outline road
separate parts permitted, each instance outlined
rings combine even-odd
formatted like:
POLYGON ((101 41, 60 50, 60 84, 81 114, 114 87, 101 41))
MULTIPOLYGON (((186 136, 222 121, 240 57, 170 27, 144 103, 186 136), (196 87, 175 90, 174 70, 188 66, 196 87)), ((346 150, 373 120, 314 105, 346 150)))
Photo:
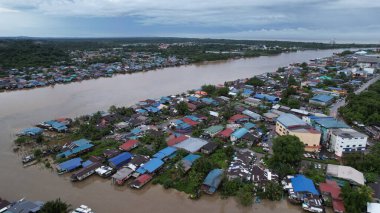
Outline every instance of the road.
MULTIPOLYGON (((338 112, 337 114, 339 108, 346 105, 345 97, 335 103, 330 107, 330 116, 335 117, 337 117, 338 112)), ((365 90, 372 84, 379 80, 380 80, 380 75, 377 76, 364 84, 353 93, 358 94, 365 90)))

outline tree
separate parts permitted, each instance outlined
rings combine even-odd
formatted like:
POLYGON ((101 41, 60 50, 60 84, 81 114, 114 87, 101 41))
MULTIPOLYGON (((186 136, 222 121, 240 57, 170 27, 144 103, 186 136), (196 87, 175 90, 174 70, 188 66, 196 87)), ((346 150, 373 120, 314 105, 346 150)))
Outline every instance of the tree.
POLYGON ((39 212, 42 213, 68 213, 71 209, 70 210, 71 206, 70 205, 60 200, 60 198, 58 198, 58 199, 51 201, 46 202, 43 206, 39 212))
POLYGON ((187 103, 182 101, 176 106, 176 109, 180 115, 187 115, 189 113, 189 109, 187 103))
POLYGON ((284 136, 280 136, 276 137, 273 141, 273 154, 268 163, 271 168, 275 171, 282 177, 286 176, 286 175, 295 173, 301 162, 304 151, 304 144, 300 141, 298 137, 290 135, 286 135, 284 136))
POLYGON ((247 84, 251 85, 255 87, 265 86, 263 85, 265 85, 264 81, 263 81, 257 77, 256 76, 254 77, 249 79, 246 83, 247 84))
POLYGON ((223 179, 220 191, 222 198, 226 198, 230 196, 236 196, 236 195, 240 188, 243 184, 240 180, 232 180, 230 181, 226 178, 223 179))
POLYGON ((265 186, 265 191, 263 192, 264 198, 268 199, 272 201, 278 201, 282 199, 283 192, 283 188, 282 187, 279 183, 273 181, 269 181, 265 186))
POLYGON ((253 185, 251 184, 245 184, 238 190, 237 194, 238 202, 244 206, 251 206, 253 203, 253 195, 254 197, 253 189, 253 185))
POLYGON ((358 213, 365 212, 366 210, 366 206, 367 202, 370 202, 372 198, 371 195, 372 195, 372 191, 369 187, 365 185, 357 187, 352 187, 348 184, 347 184, 342 188, 342 192, 341 196, 342 196, 346 212, 354 213, 358 213))
POLYGON ((211 95, 215 94, 216 90, 216 87, 213 85, 203 85, 202 87, 202 91, 207 92, 207 94, 211 95))
POLYGON ((112 114, 116 113, 118 109, 117 108, 115 105, 111 105, 113 106, 110 106, 108 112, 112 114))
POLYGON ((298 82, 296 80, 293 75, 290 75, 287 82, 288 82, 288 87, 293 86, 297 86, 298 84, 298 82))

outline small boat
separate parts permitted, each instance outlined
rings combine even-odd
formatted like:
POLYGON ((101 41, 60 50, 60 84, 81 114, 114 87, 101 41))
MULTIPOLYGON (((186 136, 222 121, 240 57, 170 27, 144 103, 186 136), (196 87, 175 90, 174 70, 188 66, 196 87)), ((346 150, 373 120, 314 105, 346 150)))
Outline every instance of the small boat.
POLYGON ((94 213, 94 211, 92 211, 92 209, 85 205, 79 205, 81 206, 77 208, 70 213, 94 213))
POLYGON ((29 163, 35 160, 35 158, 33 154, 25 156, 22 158, 22 163, 25 164, 29 163))

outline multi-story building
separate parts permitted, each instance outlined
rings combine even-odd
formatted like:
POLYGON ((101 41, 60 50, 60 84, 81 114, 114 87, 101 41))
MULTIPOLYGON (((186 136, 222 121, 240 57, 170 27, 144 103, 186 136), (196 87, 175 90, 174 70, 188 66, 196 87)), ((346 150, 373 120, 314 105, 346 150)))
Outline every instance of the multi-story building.
POLYGON ((320 148, 320 144, 321 134, 320 132, 309 125, 304 121, 293 114, 286 113, 281 115, 277 118, 276 127, 276 133, 281 136, 284 135, 293 135, 298 137, 302 143, 304 143, 305 147, 305 151, 312 152, 318 151, 320 148))
POLYGON ((345 128, 346 129, 335 129, 331 131, 331 134, 329 146, 329 150, 334 152, 336 156, 342 157, 343 153, 360 151, 364 151, 366 149, 366 145, 368 137, 368 136, 353 129, 349 129, 345 128))

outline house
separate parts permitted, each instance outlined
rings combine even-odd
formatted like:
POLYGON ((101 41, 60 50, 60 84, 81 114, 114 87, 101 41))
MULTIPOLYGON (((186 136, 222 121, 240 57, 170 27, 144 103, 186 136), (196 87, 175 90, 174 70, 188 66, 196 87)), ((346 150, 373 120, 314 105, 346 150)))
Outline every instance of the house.
POLYGON ((334 129, 349 128, 351 127, 349 126, 343 122, 336 119, 332 117, 325 117, 313 116, 309 116, 310 122, 312 126, 316 129, 321 132, 321 142, 324 144, 328 142, 329 140, 330 135, 330 131, 334 129))
POLYGON ((226 128, 226 129, 217 134, 217 138, 218 137, 225 140, 229 139, 231 135, 234 131, 234 130, 230 128, 226 128))
POLYGON ((127 167, 133 170, 134 171, 135 171, 144 164, 150 160, 149 156, 140 155, 136 154, 138 155, 134 155, 131 160, 127 165, 127 167))
POLYGON ((213 126, 208 127, 210 128, 205 129, 204 134, 205 135, 210 136, 208 137, 213 137, 223 130, 225 128, 221 125, 217 125, 213 126))
POLYGON ((43 124, 49 127, 49 128, 58 132, 65 132, 69 129, 68 128, 65 123, 58 122, 54 120, 49 120, 51 121, 47 121, 43 122, 43 124))
POLYGON ((124 152, 108 160, 110 166, 113 168, 117 169, 127 164, 132 158, 132 154, 128 152, 124 152))
POLYGON ((250 106, 256 107, 260 105, 262 102, 260 99, 253 98, 249 97, 250 98, 246 98, 244 101, 244 103, 250 106))
POLYGON ((279 180, 279 176, 272 172, 268 169, 266 169, 257 165, 254 165, 252 169, 252 182, 260 185, 264 185, 268 182, 273 181, 277 181, 279 180))
POLYGON ((152 176, 148 174, 144 174, 138 177, 131 183, 130 187, 133 188, 140 189, 142 187, 152 179, 152 176))
POLYGON ((199 138, 196 138, 190 137, 185 140, 173 146, 179 149, 181 149, 191 153, 197 152, 204 146, 208 143, 208 142, 199 138))
POLYGON ((120 155, 120 150, 114 149, 107 149, 103 151, 103 156, 108 159, 109 158, 111 158, 117 156, 119 153, 120 155))
POLYGON ((132 169, 128 168, 121 168, 113 175, 112 176, 112 182, 113 184, 122 185, 131 177, 134 171, 132 169))
POLYGON ((90 151, 94 145, 89 140, 85 139, 79 139, 81 140, 74 141, 67 145, 64 145, 62 149, 62 152, 57 155, 56 157, 59 158, 68 158, 74 156, 90 151))
POLYGON ((36 213, 40 211, 44 204, 44 202, 40 201, 30 201, 22 199, 21 200, 14 203, 4 212, 9 213, 19 213, 23 212, 28 213, 36 213))
POLYGON ((330 180, 326 180, 326 182, 324 183, 320 183, 319 188, 322 195, 322 197, 326 204, 327 203, 332 203, 332 206, 335 213, 344 213, 345 211, 344 204, 341 195, 341 189, 337 183, 336 181, 330 180))
POLYGON ((135 171, 140 174, 144 174, 148 173, 150 174, 154 173, 164 165, 164 163, 161 159, 155 158, 153 158, 148 161, 148 162, 144 164, 139 168, 135 171))
POLYGON ((94 162, 87 166, 83 166, 83 168, 79 170, 80 171, 74 173, 71 177, 71 181, 79 181, 83 180, 96 172, 94 171, 103 165, 99 162, 94 162))
POLYGON ((173 146, 189 138, 185 135, 181 135, 177 136, 175 133, 172 138, 167 141, 167 145, 169 146, 173 146))
POLYGON ((30 127, 32 128, 27 128, 22 130, 19 134, 19 135, 32 136, 36 136, 42 134, 43 130, 43 129, 36 127, 30 127))
POLYGON ((334 99, 334 97, 332 96, 321 94, 319 95, 317 95, 311 98, 309 101, 310 104, 313 104, 321 106, 327 106, 333 103, 334 99))
POLYGON ((223 177, 223 170, 221 169, 213 169, 213 170, 209 172, 204 181, 201 187, 201 190, 208 194, 212 194, 215 193, 221 182, 223 177))
POLYGON ((267 101, 271 103, 275 103, 279 102, 280 99, 278 97, 265 94, 262 94, 258 93, 254 95, 255 100, 256 99, 263 100, 267 101))
POLYGON ((201 148, 201 152, 208 155, 212 153, 218 148, 218 144, 214 142, 210 142, 208 143, 201 148))
POLYGON ((353 129, 333 129, 332 131, 331 129, 331 134, 329 144, 329 151, 335 152, 333 153, 341 158, 344 153, 348 153, 360 151, 365 151, 367 142, 368 136, 357 131, 353 129))
POLYGON ((72 171, 82 166, 83 159, 82 161, 82 159, 78 157, 79 158, 74 158, 61 163, 56 166, 56 168, 59 174, 61 174, 72 171))
MULTIPOLYGON (((186 156, 177 164, 181 164, 184 170, 184 172, 186 172, 191 169, 191 168, 195 161, 199 159, 201 157, 200 155, 190 154, 186 156)), ((180 165, 176 165, 177 168, 180 165)))
POLYGON ((164 161, 165 161, 175 156, 177 149, 173 147, 167 147, 163 149, 154 154, 153 157, 156 158, 160 159, 164 161))
POLYGON ((248 133, 248 130, 244 128, 239 128, 241 129, 238 129, 231 134, 230 139, 233 143, 234 142, 240 139, 246 134, 248 133))
POLYGON ((242 181, 251 181, 252 179, 252 172, 253 164, 256 159, 256 158, 253 152, 249 150, 237 150, 234 155, 232 160, 226 173, 228 180, 234 180, 238 179, 242 181))
POLYGON ((246 109, 246 110, 243 111, 242 114, 249 116, 251 120, 256 121, 260 121, 262 118, 262 116, 256 113, 246 109))
MULTIPOLYGON (((284 184, 284 189, 287 189, 289 194, 288 199, 293 202, 300 203, 304 202, 306 198, 306 200, 315 200, 315 198, 319 198, 319 193, 315 187, 315 186, 312 180, 308 178, 303 175, 299 175, 292 176, 288 176, 286 181, 282 181, 283 186, 284 184)), ((305 209, 309 208, 308 204, 304 207, 305 209)), ((322 206, 322 203, 320 201, 319 206, 322 206)), ((317 211, 320 212, 322 211, 317 211)))
POLYGON ((230 123, 242 123, 247 122, 249 121, 249 117, 245 115, 239 114, 235 114, 237 115, 233 115, 228 121, 230 123))
POLYGON ((129 151, 135 148, 139 145, 139 141, 137 140, 129 140, 127 141, 121 145, 119 147, 120 150, 125 151, 129 151))
POLYGON ((321 133, 293 114, 286 113, 281 115, 277 118, 276 126, 275 130, 277 134, 281 136, 284 135, 293 135, 298 137, 302 143, 304 143, 305 147, 305 151, 311 152, 315 152, 319 150, 320 149, 320 145, 321 133))
POLYGON ((326 175, 331 177, 339 179, 348 181, 352 184, 357 185, 364 185, 365 183, 365 179, 363 173, 353 168, 348 166, 344 166, 338 165, 328 164, 327 166, 326 175))

